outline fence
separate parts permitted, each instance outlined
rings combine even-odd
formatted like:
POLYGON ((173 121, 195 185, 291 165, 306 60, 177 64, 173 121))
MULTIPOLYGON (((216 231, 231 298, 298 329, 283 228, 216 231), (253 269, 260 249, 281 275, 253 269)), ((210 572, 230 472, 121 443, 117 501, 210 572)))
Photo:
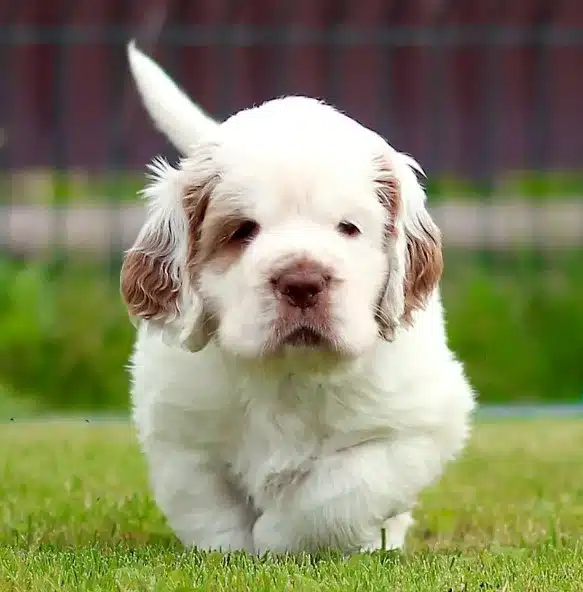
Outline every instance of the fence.
MULTIPOLYGON (((67 315, 72 309, 64 290, 92 290, 94 315, 103 307, 116 311, 108 323, 126 323, 117 299, 116 277, 122 250, 132 243, 144 214, 134 194, 140 188, 145 163, 160 152, 174 159, 175 153, 154 130, 141 107, 127 69, 125 45, 134 36, 206 110, 221 119, 236 110, 281 94, 306 94, 323 97, 385 135, 394 146, 415 156, 427 170, 431 209, 444 234, 448 252, 444 290, 452 338, 486 399, 574 397, 583 389, 583 330, 583 307, 575 296, 583 287, 583 166, 583 2, 535 0, 472 2, 439 0, 273 1, 86 0, 82 2, 4 1, 0 7, 0 71, 7 84, 0 85, 0 243, 8 286, 41 263, 43 280, 22 290, 38 290, 35 323, 43 326, 42 301, 53 298, 49 316, 67 315), (107 261, 106 272, 80 272, 78 266, 96 258, 107 261)), ((89 404, 110 404, 121 391, 124 378, 105 380, 99 364, 122 365, 131 337, 84 320, 80 309, 65 337, 35 329, 39 356, 56 342, 63 351, 48 366, 58 367, 52 386, 44 386, 64 405, 62 390, 79 390, 78 381, 93 381, 89 404), (106 362, 96 345, 83 342, 84 333, 96 333, 119 354, 106 362)), ((33 356, 31 339, 0 343, 0 379, 17 391, 35 391, 33 375, 44 381, 49 370, 33 356)), ((14 324, 30 301, 4 288, 6 318, 14 324)))
POLYGON ((55 228, 53 240, 75 247, 87 236, 87 246, 103 252, 111 232, 122 233, 114 248, 128 245, 141 218, 131 207, 123 209, 120 222, 111 227, 116 215, 106 210, 95 217, 70 207, 54 214, 61 222, 50 223, 52 202, 79 206, 79 200, 116 206, 131 199, 140 182, 139 172, 155 153, 174 153, 154 131, 139 104, 126 68, 125 43, 135 35, 143 47, 161 61, 201 105, 220 119, 238 109, 280 94, 299 93, 324 97, 387 136, 394 145, 418 158, 429 173, 434 200, 449 201, 434 208, 451 244, 472 247, 494 245, 506 247, 535 241, 550 245, 580 244, 582 214, 578 201, 583 185, 580 164, 583 158, 583 121, 580 103, 583 86, 583 5, 576 2, 531 1, 471 3, 436 0, 415 1, 311 2, 180 2, 175 0, 58 2, 4 2, 4 25, 0 26, 4 78, 15 83, 2 86, 0 98, 0 166, 5 174, 3 221, 2 246, 16 251, 36 250, 49 241, 48 228, 55 228), (554 207, 540 207, 540 198, 552 198, 554 207), (513 198, 513 213, 505 211, 509 198, 513 198), (497 201, 486 209, 483 202, 497 201))

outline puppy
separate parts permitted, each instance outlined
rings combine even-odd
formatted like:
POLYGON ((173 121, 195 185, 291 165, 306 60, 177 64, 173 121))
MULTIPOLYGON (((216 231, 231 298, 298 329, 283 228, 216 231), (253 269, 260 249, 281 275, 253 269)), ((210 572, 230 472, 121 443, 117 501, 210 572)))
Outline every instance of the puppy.
POLYGON ((441 235, 426 209, 424 190, 417 180, 418 164, 389 146, 380 136, 320 101, 302 97, 279 98, 237 113, 219 125, 193 104, 157 65, 130 44, 129 61, 137 87, 156 126, 185 154, 176 168, 159 159, 150 166, 152 179, 146 190, 148 217, 133 247, 127 252, 121 274, 122 295, 138 330, 131 364, 133 416, 149 469, 155 499, 182 543, 202 549, 282 553, 334 548, 347 552, 403 547, 419 493, 440 476, 446 464, 460 453, 467 439, 474 397, 462 367, 448 347, 438 286, 442 270, 441 235))

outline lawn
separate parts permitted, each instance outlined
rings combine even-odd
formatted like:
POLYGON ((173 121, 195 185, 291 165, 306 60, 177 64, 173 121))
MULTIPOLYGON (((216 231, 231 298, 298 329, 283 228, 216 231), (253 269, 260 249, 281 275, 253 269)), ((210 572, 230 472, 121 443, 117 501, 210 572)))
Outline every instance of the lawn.
POLYGON ((490 591, 583 591, 583 420, 510 420, 478 424, 467 454, 450 468, 441 482, 426 492, 416 514, 417 522, 405 554, 381 553, 344 558, 336 555, 257 560, 241 555, 200 554, 184 551, 170 533, 149 496, 144 465, 129 427, 122 424, 95 424, 87 422, 33 423, 8 422, 0 426, 0 491, 2 526, 0 534, 0 592, 50 590, 78 591, 309 590, 490 591))

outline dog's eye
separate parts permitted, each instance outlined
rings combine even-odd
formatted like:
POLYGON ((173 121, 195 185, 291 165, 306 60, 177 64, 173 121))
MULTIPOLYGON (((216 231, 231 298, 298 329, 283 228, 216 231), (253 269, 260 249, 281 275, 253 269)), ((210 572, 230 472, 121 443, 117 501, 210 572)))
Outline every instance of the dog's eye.
POLYGON ((259 230, 259 225, 255 222, 251 220, 246 220, 241 223, 235 231, 230 237, 229 242, 249 242, 258 234, 259 230))
POLYGON ((343 221, 338 224, 337 228, 340 233, 344 235, 349 237, 353 237, 358 236, 361 232, 359 228, 354 224, 347 221, 343 221))

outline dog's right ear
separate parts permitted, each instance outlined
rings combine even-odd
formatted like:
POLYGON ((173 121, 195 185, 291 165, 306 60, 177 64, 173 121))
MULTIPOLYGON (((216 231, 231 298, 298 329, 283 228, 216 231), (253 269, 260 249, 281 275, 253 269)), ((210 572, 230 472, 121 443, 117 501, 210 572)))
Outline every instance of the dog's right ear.
POLYGON ((215 130, 219 124, 194 103, 186 95, 164 71, 161 67, 139 50, 132 39, 127 49, 130 69, 143 103, 157 129, 164 134, 182 155, 188 155, 193 145, 197 143, 209 133, 215 130))
POLYGON ((177 317, 180 305, 180 280, 185 263, 183 253, 185 249, 180 243, 187 235, 187 226, 181 203, 179 172, 161 159, 157 159, 149 166, 151 183, 142 191, 148 206, 146 219, 133 245, 125 254, 121 272, 121 292, 133 323, 140 321, 152 322, 161 326, 177 317))
POLYGON ((210 337, 207 331, 202 299, 197 291, 196 280, 190 270, 192 259, 196 256, 198 238, 209 201, 208 183, 203 181, 192 187, 185 183, 185 172, 181 169, 175 169, 162 160, 156 160, 150 166, 152 181, 144 191, 148 204, 147 218, 133 246, 126 253, 121 272, 121 292, 133 325, 144 324, 147 330, 159 333, 166 344, 194 351, 202 350, 210 337), (188 213, 184 206, 185 197, 189 203, 188 213))

